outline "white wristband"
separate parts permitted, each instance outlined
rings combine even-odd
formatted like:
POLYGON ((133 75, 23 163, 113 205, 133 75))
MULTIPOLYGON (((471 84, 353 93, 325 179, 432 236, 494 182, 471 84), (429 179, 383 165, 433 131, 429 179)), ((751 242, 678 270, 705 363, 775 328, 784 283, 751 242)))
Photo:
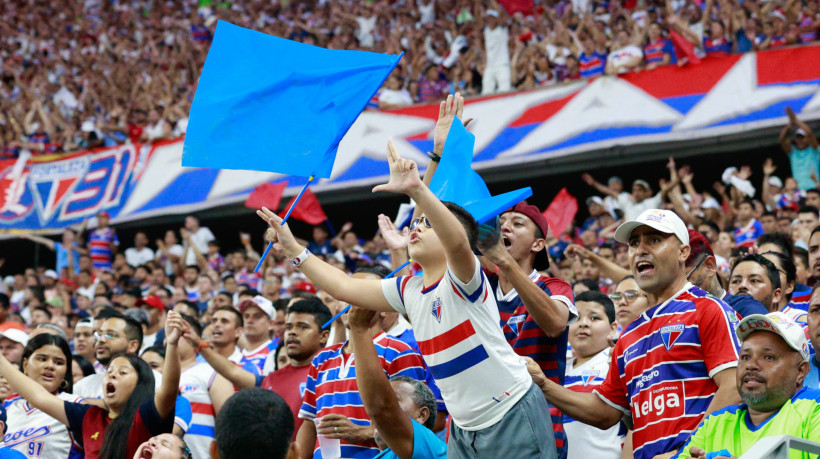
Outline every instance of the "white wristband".
POLYGON ((310 253, 310 251, 306 248, 304 248, 302 252, 298 255, 295 258, 291 259, 291 264, 296 267, 298 267, 309 257, 310 253))

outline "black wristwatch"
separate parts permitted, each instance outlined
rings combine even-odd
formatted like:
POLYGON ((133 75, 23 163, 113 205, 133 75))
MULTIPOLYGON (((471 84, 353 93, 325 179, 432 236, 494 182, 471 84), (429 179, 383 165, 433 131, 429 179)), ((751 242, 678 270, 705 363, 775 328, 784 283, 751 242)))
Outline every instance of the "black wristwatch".
POLYGON ((427 155, 433 163, 434 162, 440 162, 441 156, 431 151, 429 151, 428 150, 427 155))

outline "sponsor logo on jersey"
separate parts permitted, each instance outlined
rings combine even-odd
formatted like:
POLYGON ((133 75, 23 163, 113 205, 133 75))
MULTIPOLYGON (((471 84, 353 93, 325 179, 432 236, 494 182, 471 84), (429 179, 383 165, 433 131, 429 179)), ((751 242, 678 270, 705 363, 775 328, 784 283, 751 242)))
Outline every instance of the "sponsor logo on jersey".
POLYGON ((521 314, 519 315, 515 315, 509 318, 507 325, 513 333, 518 337, 520 330, 523 323, 526 319, 526 314, 521 314))
POLYGON ((660 374, 658 370, 653 370, 651 373, 643 375, 638 379, 636 381, 635 385, 639 388, 643 387, 645 384, 649 382, 656 377, 658 377, 660 374))
MULTIPOLYGON (((632 413, 635 419, 643 417, 648 417, 652 419, 668 419, 677 418, 685 415, 685 404, 683 383, 679 381, 677 382, 665 383, 649 390, 643 391, 633 397, 632 408, 632 413)), ((652 421, 646 421, 645 424, 652 421)))
POLYGON ((432 314, 440 324, 441 321, 442 307, 442 301, 437 297, 433 300, 432 305, 432 314))
POLYGON ((682 324, 676 324, 674 325, 665 326, 660 329, 660 331, 663 343, 666 349, 669 351, 686 327, 682 324))

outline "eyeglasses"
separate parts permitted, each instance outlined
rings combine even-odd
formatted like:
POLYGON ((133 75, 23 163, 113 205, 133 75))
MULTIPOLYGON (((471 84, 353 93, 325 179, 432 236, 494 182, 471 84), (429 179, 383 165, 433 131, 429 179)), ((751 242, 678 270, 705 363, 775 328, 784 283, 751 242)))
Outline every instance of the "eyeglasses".
POLYGON ((98 340, 102 338, 104 338, 107 340, 111 340, 116 339, 121 337, 120 335, 114 332, 108 331, 103 332, 97 331, 95 331, 93 335, 98 340))
POLYGON ((618 292, 612 293, 608 295, 611 300, 616 303, 620 301, 624 297, 628 303, 630 303, 639 297, 645 295, 637 290, 627 290, 623 292, 618 292))
POLYGON ((415 230, 423 221, 424 225, 428 228, 432 227, 429 221, 426 217, 419 217, 411 221, 410 226, 409 225, 410 230, 415 230))

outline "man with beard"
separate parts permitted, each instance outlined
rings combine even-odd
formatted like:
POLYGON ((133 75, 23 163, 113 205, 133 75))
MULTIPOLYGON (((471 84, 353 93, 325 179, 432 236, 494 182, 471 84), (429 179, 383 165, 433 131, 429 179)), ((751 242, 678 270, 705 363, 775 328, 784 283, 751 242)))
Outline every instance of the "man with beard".
POLYGON ((215 310, 211 323, 211 337, 210 341, 198 340, 196 336, 190 336, 197 341, 194 344, 199 354, 196 361, 208 363, 221 375, 230 381, 237 388, 255 387, 261 379, 259 371, 255 365, 249 362, 243 362, 242 352, 236 344, 243 331, 244 322, 242 316, 233 306, 222 306, 215 310))
POLYGON ((809 344, 802 327, 780 312, 773 312, 766 315, 753 315, 742 320, 736 328, 736 335, 742 341, 737 371, 736 386, 744 403, 726 407, 707 416, 681 450, 680 458, 692 457, 701 458, 718 456, 739 457, 749 451, 761 439, 768 436, 787 435, 814 441, 820 438, 820 391, 802 386, 809 371, 809 344))

